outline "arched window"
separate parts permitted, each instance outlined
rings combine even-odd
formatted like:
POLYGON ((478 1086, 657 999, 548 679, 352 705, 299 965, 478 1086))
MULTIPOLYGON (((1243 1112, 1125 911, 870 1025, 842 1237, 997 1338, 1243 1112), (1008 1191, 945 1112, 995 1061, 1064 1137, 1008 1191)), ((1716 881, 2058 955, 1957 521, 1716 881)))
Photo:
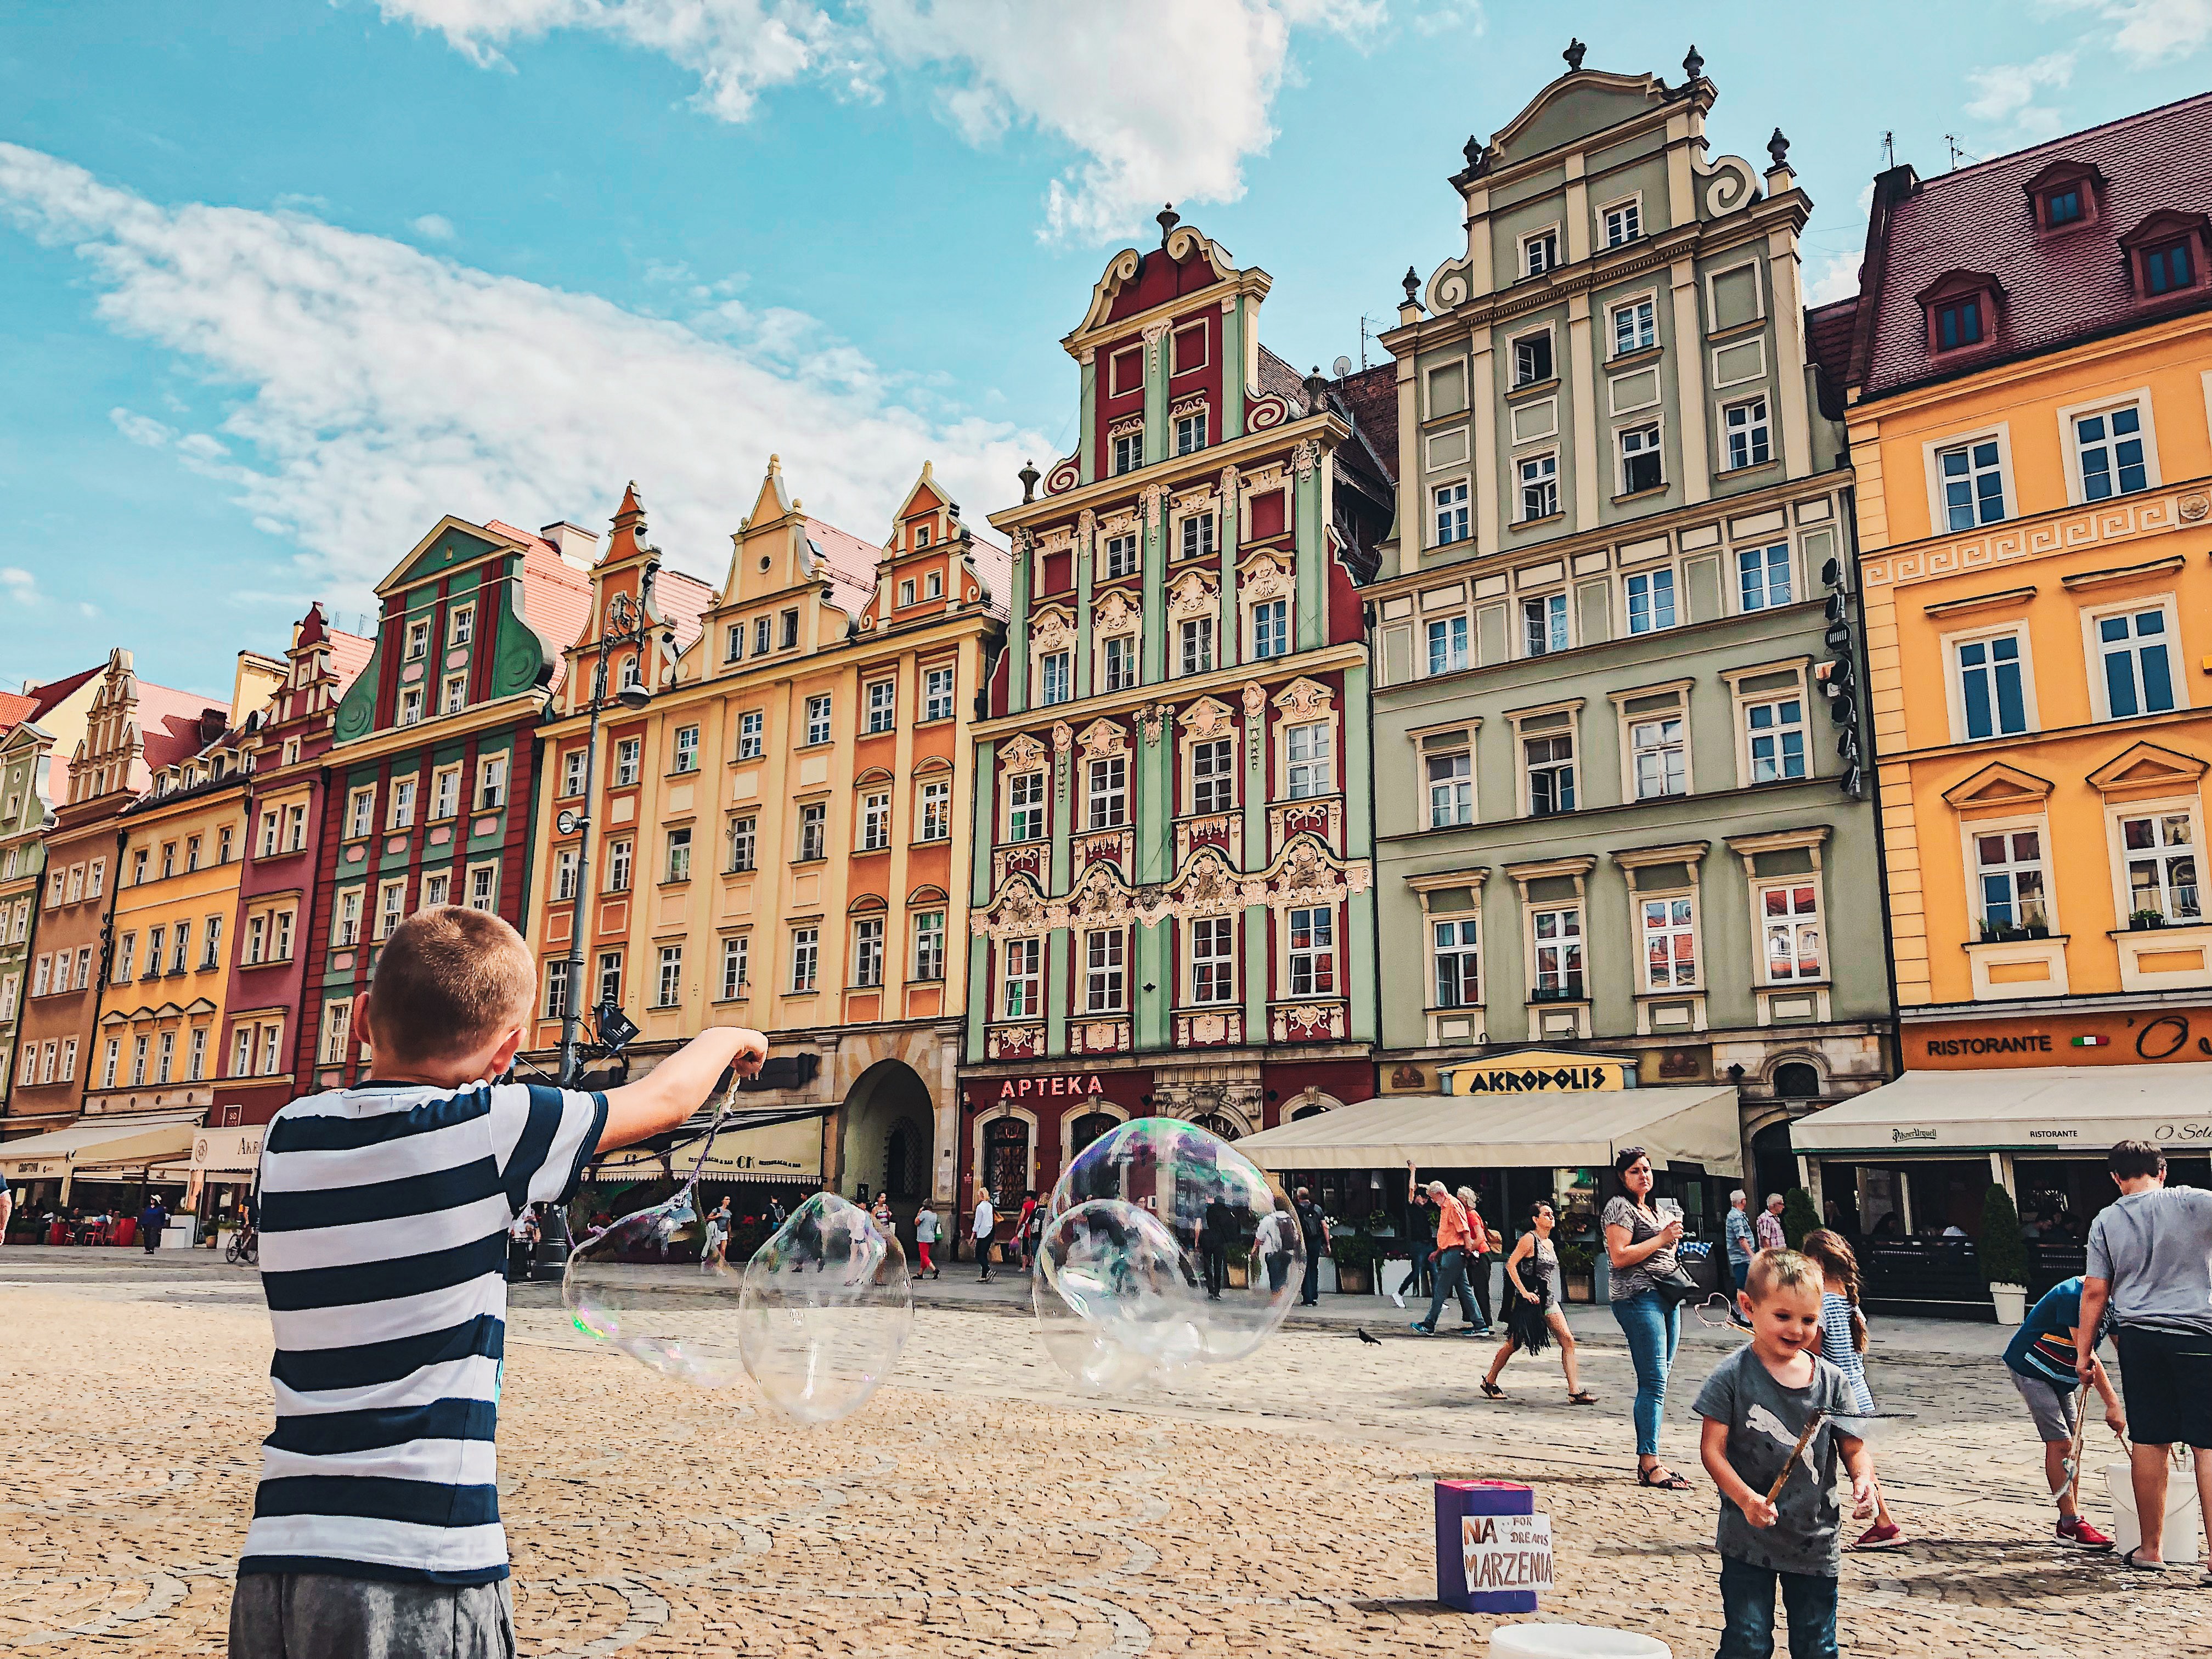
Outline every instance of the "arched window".
POLYGON ((1231 1120, 1222 1114, 1205 1114, 1194 1120, 1197 1126, 1206 1130, 1224 1140, 1234 1141, 1241 1136, 1241 1128, 1231 1120))
POLYGON ((1316 1103, 1306 1104, 1297 1109, 1291 1114, 1291 1121, 1297 1121, 1321 1115, 1331 1109, 1327 1106, 1316 1103))
POLYGON ((915 1200, 922 1196, 927 1173, 927 1138, 909 1121, 902 1120, 893 1126, 887 1140, 883 1189, 893 1200, 915 1200))
POLYGON ((1778 1066, 1774 1075, 1774 1090, 1778 1097, 1790 1101, 1808 1100, 1818 1097, 1821 1092, 1821 1081, 1818 1070, 1812 1065, 1802 1062, 1790 1062, 1778 1066))
POLYGON ((983 1156, 984 1183, 997 1209, 1018 1208, 1027 1183, 1029 1164, 1029 1126, 1021 1119, 1008 1117, 993 1121, 985 1127, 983 1156))
POLYGON ((1093 1112, 1083 1115, 1075 1120, 1071 1129, 1071 1156, 1079 1154, 1091 1143, 1113 1131, 1118 1125, 1119 1120, 1108 1114, 1093 1112))

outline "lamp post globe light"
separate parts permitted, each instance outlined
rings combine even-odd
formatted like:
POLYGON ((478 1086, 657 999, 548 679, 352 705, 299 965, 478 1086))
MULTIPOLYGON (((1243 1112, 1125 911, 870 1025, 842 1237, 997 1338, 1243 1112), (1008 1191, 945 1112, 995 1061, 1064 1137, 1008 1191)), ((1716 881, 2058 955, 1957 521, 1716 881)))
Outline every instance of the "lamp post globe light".
MULTIPOLYGON (((556 823, 560 833, 578 832, 576 883, 562 1017, 559 1077, 563 1088, 579 1084, 579 1049, 585 956, 585 915, 592 888, 592 834, 600 715, 612 705, 636 713, 648 707, 653 693, 646 678, 646 665, 657 633, 647 610, 658 564, 647 564, 642 571, 639 599, 620 592, 609 600, 594 658, 583 780, 582 810, 564 810, 556 823), (608 684, 610 659, 627 647, 622 684, 610 697, 608 684)), ((672 632, 664 632, 663 641, 672 639, 672 632)))

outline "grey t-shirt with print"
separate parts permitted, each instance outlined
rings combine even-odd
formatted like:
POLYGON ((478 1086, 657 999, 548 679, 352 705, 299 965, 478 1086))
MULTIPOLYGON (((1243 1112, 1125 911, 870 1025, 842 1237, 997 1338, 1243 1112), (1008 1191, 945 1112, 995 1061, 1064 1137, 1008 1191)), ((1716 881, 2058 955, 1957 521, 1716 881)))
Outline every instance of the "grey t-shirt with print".
POLYGON ((1777 1382, 1747 1342, 1715 1367, 1692 1407, 1696 1416, 1728 1425, 1726 1459, 1740 1477, 1762 1497, 1771 1489, 1813 1410, 1829 1412, 1809 1438, 1775 1501, 1779 1517, 1772 1528, 1753 1528, 1736 1504, 1723 1499, 1716 1542, 1720 1554, 1756 1566, 1798 1574, 1836 1577, 1840 1572, 1840 1510, 1834 1493, 1838 1445, 1833 1413, 1853 1408, 1848 1383, 1840 1370, 1814 1355, 1813 1380, 1806 1389, 1788 1389, 1777 1382))
POLYGON ((2087 1276, 2109 1281, 2111 1318, 2115 1326, 2212 1334, 2212 1191, 2187 1188, 2162 1188, 2121 1194, 2097 1215, 2088 1237, 2087 1276))

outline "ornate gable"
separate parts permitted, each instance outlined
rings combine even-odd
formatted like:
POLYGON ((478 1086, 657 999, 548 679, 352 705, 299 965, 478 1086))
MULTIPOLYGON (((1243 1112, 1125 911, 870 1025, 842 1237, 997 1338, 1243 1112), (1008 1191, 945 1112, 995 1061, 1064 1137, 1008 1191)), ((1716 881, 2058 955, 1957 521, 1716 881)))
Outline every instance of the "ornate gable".
POLYGON ((1309 678, 1302 676, 1293 681, 1272 701, 1290 720, 1310 720, 1327 714, 1333 709, 1334 694, 1330 689, 1309 678))
POLYGON ((2146 742, 2139 742, 2087 775, 2087 781, 2109 799, 2129 799, 2160 795, 2197 792, 2208 769, 2208 762, 2146 742))
POLYGON ((1179 720, 1187 737, 1201 740, 1228 733, 1234 729, 1235 711, 1231 706, 1216 698, 1209 696, 1199 700, 1182 713, 1179 720))
POLYGON ((1943 798, 1961 816, 1978 816, 2003 811, 2018 811, 2039 805, 2047 799, 2053 787, 2051 782, 2002 763, 1995 763, 1944 792, 1943 798))

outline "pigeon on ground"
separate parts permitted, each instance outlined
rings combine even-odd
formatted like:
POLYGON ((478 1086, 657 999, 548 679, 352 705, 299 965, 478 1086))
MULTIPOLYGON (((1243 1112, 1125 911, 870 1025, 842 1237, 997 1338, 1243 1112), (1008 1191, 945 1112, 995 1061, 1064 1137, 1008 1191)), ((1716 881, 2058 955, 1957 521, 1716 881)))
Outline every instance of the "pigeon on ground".
POLYGON ((1374 1346, 1382 1346, 1379 1340, 1370 1335, 1362 1328, 1356 1328, 1356 1334, 1364 1344, 1374 1346))

